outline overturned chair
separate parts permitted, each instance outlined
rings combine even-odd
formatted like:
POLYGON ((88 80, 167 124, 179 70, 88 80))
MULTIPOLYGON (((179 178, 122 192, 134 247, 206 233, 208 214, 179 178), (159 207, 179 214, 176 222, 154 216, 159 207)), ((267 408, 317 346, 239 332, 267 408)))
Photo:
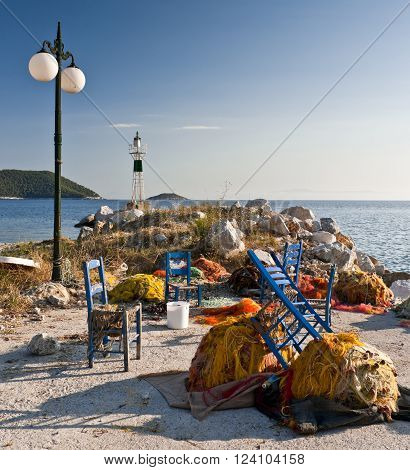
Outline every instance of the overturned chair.
POLYGON ((124 361, 124 371, 129 371, 129 357, 130 343, 136 341, 136 358, 138 361, 141 357, 142 311, 142 303, 136 305, 136 332, 135 339, 130 341, 130 329, 128 312, 124 305, 117 306, 109 305, 105 279, 104 266, 102 256, 97 259, 91 260, 83 263, 83 270, 87 304, 88 343, 87 355, 90 369, 94 363, 94 356, 96 352, 101 352, 105 358, 109 354, 122 354, 124 361), (93 269, 97 269, 99 282, 92 285, 91 272, 93 269), (112 350, 112 345, 115 340, 119 342, 118 351, 112 350), (94 296, 99 296, 99 302, 94 300, 94 296))
MULTIPOLYGON (((274 251, 268 251, 275 264, 274 266, 267 266, 266 269, 271 276, 275 274, 282 273, 286 273, 297 287, 299 284, 299 276, 303 247, 303 243, 301 240, 299 243, 291 244, 286 243, 284 249, 281 261, 274 251)), ((325 299, 315 299, 307 298, 310 305, 317 310, 320 310, 319 315, 323 317, 326 323, 330 326, 332 318, 332 308, 331 299, 336 270, 336 266, 332 264, 330 271, 326 295, 325 299)), ((272 292, 266 280, 261 275, 259 280, 260 290, 260 298, 261 302, 267 300, 272 292)))
MULTIPOLYGON (((253 250, 248 250, 248 255, 251 261, 257 268, 263 280, 272 292, 272 302, 277 303, 277 314, 268 325, 264 317, 257 314, 252 320, 254 326, 284 369, 288 369, 288 363, 282 353, 290 347, 297 353, 301 352, 306 340, 321 339, 320 331, 332 332, 329 323, 317 312, 303 295, 296 284, 291 278, 286 271, 282 270, 269 271, 269 268, 265 267, 253 250), (275 331, 275 336, 271 333, 275 331)), ((268 383, 276 380, 277 376, 272 376, 268 383)))

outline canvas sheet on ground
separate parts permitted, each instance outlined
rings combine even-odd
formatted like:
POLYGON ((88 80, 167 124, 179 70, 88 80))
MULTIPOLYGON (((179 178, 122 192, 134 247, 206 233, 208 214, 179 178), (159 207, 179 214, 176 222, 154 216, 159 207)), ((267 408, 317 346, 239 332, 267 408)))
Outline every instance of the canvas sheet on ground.
MULTIPOLYGON (((231 382, 215 387, 205 392, 188 392, 186 388, 186 381, 188 377, 188 372, 173 372, 156 375, 139 376, 158 390, 171 407, 189 410, 196 419, 203 420, 213 411, 251 407, 255 406, 263 413, 272 418, 280 420, 280 415, 276 411, 279 407, 273 402, 275 395, 279 398, 279 389, 274 390, 270 397, 263 399, 260 393, 260 386, 271 374, 267 373, 253 375, 243 380, 231 382)), ((310 399, 292 401, 292 412, 295 430, 301 433, 311 434, 319 431, 344 426, 360 426, 384 422, 383 414, 374 409, 354 410, 330 400, 318 397, 310 399)), ((399 412, 393 417, 397 419, 410 420, 410 392, 408 388, 400 386, 399 412)))
POLYGON ((202 420, 213 410, 219 410, 251 407, 255 405, 255 390, 272 374, 268 373, 256 374, 243 380, 231 382, 217 386, 205 392, 188 392, 186 388, 186 381, 188 377, 188 372, 180 372, 178 373, 166 373, 159 375, 140 376, 139 378, 144 379, 160 392, 171 407, 190 409, 193 416, 197 419, 202 420))

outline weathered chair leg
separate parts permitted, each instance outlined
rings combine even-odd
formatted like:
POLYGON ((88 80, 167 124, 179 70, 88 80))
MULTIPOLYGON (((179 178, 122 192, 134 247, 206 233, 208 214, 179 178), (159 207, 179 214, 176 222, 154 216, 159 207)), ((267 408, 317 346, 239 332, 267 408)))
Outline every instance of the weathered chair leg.
POLYGON ((124 354, 124 371, 127 372, 129 371, 129 332, 128 313, 125 307, 123 310, 122 335, 122 339, 124 354))
POLYGON ((197 290, 198 306, 200 306, 202 302, 202 286, 200 285, 199 284, 197 290))
POLYGON ((88 323, 88 344, 87 355, 89 364, 89 368, 93 368, 94 351, 93 338, 92 314, 92 313, 89 314, 88 323))
POLYGON ((139 360, 141 359, 142 339, 142 304, 140 302, 136 315, 136 359, 139 360))

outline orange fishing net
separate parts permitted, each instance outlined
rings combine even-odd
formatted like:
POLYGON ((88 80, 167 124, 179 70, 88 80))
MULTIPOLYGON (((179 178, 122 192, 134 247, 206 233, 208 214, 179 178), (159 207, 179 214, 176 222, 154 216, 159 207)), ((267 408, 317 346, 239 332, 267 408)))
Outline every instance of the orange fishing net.
POLYGON ((326 279, 320 277, 316 277, 308 275, 301 275, 299 279, 299 287, 302 293, 305 297, 309 299, 325 299, 327 294, 328 282, 326 279))
MULTIPOLYGON (((251 321, 252 314, 243 314, 237 317, 229 317, 223 322, 213 326, 203 338, 192 361, 189 373, 188 390, 193 391, 205 391, 222 384, 233 381, 238 381, 256 373, 267 372, 275 372, 281 369, 276 358, 262 341, 259 335, 254 328, 251 321)), ((292 348, 284 348, 283 353, 289 361, 292 356, 292 348)))
POLYGON ((386 313, 387 309, 383 307, 374 306, 370 304, 364 304, 364 303, 352 305, 332 301, 332 307, 335 309, 340 311, 353 312, 369 314, 381 314, 386 313))
POLYGON ((153 275, 158 277, 165 278, 166 276, 166 272, 165 270, 161 270, 159 269, 155 271, 154 270, 153 275))
POLYGON ((222 276, 228 274, 228 273, 224 267, 217 263, 207 259, 202 256, 196 260, 192 263, 192 267, 193 266, 200 269, 204 274, 208 281, 215 282, 220 281, 222 276))
POLYGON ((226 306, 214 308, 207 308, 203 309, 203 315, 198 316, 194 319, 196 323, 202 323, 210 325, 215 325, 224 321, 227 320, 227 317, 235 317, 243 314, 250 313, 255 313, 259 311, 261 306, 250 298, 246 298, 237 303, 230 306, 226 306))

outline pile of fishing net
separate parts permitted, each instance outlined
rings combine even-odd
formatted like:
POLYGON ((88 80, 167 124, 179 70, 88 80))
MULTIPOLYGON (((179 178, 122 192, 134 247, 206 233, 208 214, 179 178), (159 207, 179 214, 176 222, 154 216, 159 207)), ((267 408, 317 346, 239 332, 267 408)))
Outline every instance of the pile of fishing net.
POLYGON ((194 321, 197 323, 201 323, 211 325, 215 325, 219 323, 224 322, 229 317, 237 317, 240 315, 257 313, 261 308, 261 306, 250 298, 244 298, 238 303, 228 306, 219 307, 211 308, 206 308, 202 310, 202 315, 196 316, 194 321))
POLYGON ((304 399, 308 397, 321 397, 338 402, 352 409, 363 409, 375 406, 385 417, 390 422, 392 413, 397 411, 397 402, 399 394, 395 368, 390 358, 375 348, 360 341, 358 335, 352 332, 345 333, 324 333, 320 341, 312 340, 292 363, 289 370, 282 380, 281 385, 285 396, 297 399, 304 399))
MULTIPOLYGON (((195 267, 191 267, 190 271, 191 273, 191 279, 195 279, 200 280, 205 278, 203 272, 199 269, 195 267)), ((158 277, 165 278, 166 276, 166 271, 164 270, 158 269, 153 272, 153 275, 158 277)), ((186 279, 186 276, 183 278, 186 279)))
POLYGON ((302 274, 299 278, 299 288, 304 296, 308 299, 325 299, 327 294, 328 282, 325 278, 302 274))
POLYGON ((254 266, 250 265, 248 266, 240 267, 233 272, 228 280, 228 285, 235 293, 241 294, 244 290, 251 289, 258 289, 259 287, 258 278, 259 280, 259 270, 254 266))
MULTIPOLYGON (((275 357, 265 345, 251 323, 252 314, 244 314, 237 317, 229 317, 223 322, 213 326, 203 338, 192 361, 189 373, 188 390, 193 391, 203 391, 228 382, 241 380, 258 373, 279 371, 280 367, 275 357)), ((285 348, 283 353, 288 359, 293 351, 285 348)))
POLYGON ((335 294, 340 303, 346 303, 352 305, 369 304, 375 307, 390 307, 393 297, 393 293, 386 285, 381 277, 374 273, 369 273, 358 270, 340 273, 339 277, 334 289, 335 294))
POLYGON ((134 300, 159 301, 164 301, 164 281, 156 276, 144 274, 138 274, 128 278, 121 282, 108 293, 110 303, 115 303, 126 302, 134 300))
MULTIPOLYGON (((121 329, 123 320, 123 310, 118 307, 118 305, 112 305, 108 304, 106 305, 99 305, 92 311, 93 335, 93 344, 96 349, 101 349, 105 335, 104 330, 121 329)), ((120 333, 114 334, 111 331, 110 337, 120 336, 120 333)))
POLYGON ((227 275, 228 273, 225 268, 221 265, 213 261, 207 259, 203 256, 201 256, 191 264, 201 270, 208 281, 215 282, 220 281, 223 277, 227 275))

